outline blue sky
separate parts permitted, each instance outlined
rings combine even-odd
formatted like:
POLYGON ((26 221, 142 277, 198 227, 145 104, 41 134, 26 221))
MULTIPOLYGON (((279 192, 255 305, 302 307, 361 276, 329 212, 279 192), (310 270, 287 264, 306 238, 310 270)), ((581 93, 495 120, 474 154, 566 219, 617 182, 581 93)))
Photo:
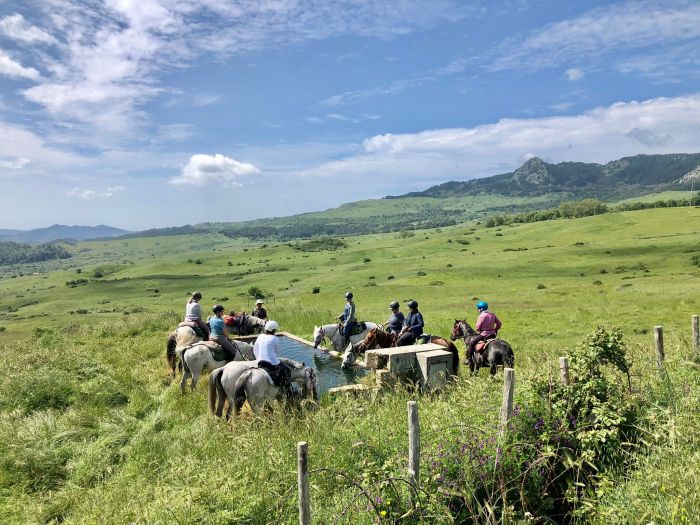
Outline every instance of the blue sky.
POLYGON ((104 224, 133 229, 212 221, 231 221, 325 209, 349 201, 423 189, 446 180, 463 180, 511 171, 534 154, 549 161, 606 162, 629 154, 700 152, 700 1, 582 2, 566 1, 346 0, 263 0, 252 2, 213 0, 27 0, 0 4, 0 228, 31 228, 53 224, 104 224))

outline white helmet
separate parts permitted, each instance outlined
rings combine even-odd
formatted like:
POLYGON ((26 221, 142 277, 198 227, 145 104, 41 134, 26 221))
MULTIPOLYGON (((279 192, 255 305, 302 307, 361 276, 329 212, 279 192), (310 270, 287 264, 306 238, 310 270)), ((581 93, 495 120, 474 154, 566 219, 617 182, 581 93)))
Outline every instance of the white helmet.
POLYGON ((277 322, 273 320, 269 320, 271 321, 267 321, 263 329, 267 332, 273 332, 279 329, 279 326, 277 322))

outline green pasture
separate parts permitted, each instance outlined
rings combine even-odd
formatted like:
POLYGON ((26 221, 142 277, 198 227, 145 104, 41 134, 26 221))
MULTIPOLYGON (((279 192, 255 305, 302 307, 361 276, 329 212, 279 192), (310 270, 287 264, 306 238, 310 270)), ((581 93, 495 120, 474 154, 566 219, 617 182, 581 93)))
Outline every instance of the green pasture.
MULTIPOLYGON (((439 395, 421 396, 408 388, 357 399, 323 400, 318 408, 287 416, 280 408, 266 418, 247 417, 231 426, 208 420, 204 382, 196 393, 183 396, 167 376, 164 360, 165 337, 181 317, 188 291, 202 290, 205 309, 220 301, 230 310, 253 309, 247 292, 253 285, 268 293, 268 312, 287 331, 310 338, 314 325, 331 321, 342 309, 344 291, 353 290, 361 319, 385 321, 390 300, 418 299, 429 333, 447 335, 455 318, 476 319, 475 298, 486 299, 505 324, 501 336, 511 342, 516 354, 516 403, 526 409, 540 404, 529 384, 533 379, 558 375, 556 358, 567 353, 599 324, 622 328, 633 365, 633 388, 648 406, 640 423, 646 443, 622 470, 609 472, 585 503, 590 509, 580 523, 689 523, 700 511, 700 477, 697 468, 698 369, 691 361, 690 316, 700 312, 699 268, 692 259, 700 253, 700 208, 663 208, 487 229, 476 223, 433 230, 342 238, 347 246, 333 251, 303 251, 282 243, 248 243, 213 234, 78 243, 69 267, 0 280, 0 349, 4 357, 0 386, 0 522, 10 524, 90 524, 95 523, 182 524, 295 523, 295 443, 302 439, 310 443, 314 523, 452 523, 450 497, 438 478, 442 449, 470 436, 495 434, 502 386, 499 381, 462 374, 455 385, 439 395), (401 518, 408 505, 407 492, 386 481, 405 477, 406 400, 418 399, 421 417, 425 484, 424 515, 401 518), (653 354, 653 325, 665 328, 668 360, 667 375, 657 374, 653 354), (71 287, 64 283, 80 279, 88 282, 71 287), (375 500, 368 503, 358 486, 375 500)), ((498 519, 504 523, 534 522, 506 508, 498 519)))

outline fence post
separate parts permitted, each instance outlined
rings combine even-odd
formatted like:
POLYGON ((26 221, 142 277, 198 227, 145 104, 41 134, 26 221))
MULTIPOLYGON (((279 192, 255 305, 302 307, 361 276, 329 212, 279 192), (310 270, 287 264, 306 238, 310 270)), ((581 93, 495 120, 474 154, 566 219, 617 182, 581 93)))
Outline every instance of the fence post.
POLYGON ((299 520, 299 525, 310 525, 311 519, 309 489, 308 466, 308 444, 305 442, 298 442, 297 446, 298 464, 298 498, 299 520))
POLYGON ((700 350, 700 336, 699 315, 692 315, 692 347, 696 352, 700 350))
POLYGON ((414 401, 408 401, 407 407, 408 411, 409 437, 409 474, 412 483, 416 488, 419 481, 420 459, 420 429, 417 403, 414 401))
POLYGON ((656 355, 657 365, 660 370, 664 365, 665 354, 664 351, 663 330, 663 326, 654 326, 654 334, 656 355))
POLYGON ((500 416, 500 433, 504 432, 508 421, 512 413, 513 407, 514 382, 515 376, 515 371, 511 368, 504 368, 504 376, 503 399, 500 416))
POLYGON ((559 357, 559 365, 560 376, 561 380, 564 385, 569 385, 570 380, 569 375, 569 364, 568 357, 559 357))

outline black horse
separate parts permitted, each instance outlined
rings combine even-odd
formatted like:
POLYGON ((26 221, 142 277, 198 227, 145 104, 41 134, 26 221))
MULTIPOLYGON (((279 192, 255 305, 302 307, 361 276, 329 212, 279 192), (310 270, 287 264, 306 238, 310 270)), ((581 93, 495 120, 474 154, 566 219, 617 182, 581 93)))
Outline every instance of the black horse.
MULTIPOLYGON (((469 364, 472 375, 476 374, 481 367, 490 367, 490 372, 492 376, 496 374, 497 366, 501 366, 513 368, 515 359, 513 351, 511 347, 506 341, 499 339, 493 339, 489 341, 485 350, 481 352, 475 352, 473 360, 469 364)), ((470 338, 478 334, 465 320, 455 320, 451 336, 452 342, 462 337, 468 349, 470 338)))

